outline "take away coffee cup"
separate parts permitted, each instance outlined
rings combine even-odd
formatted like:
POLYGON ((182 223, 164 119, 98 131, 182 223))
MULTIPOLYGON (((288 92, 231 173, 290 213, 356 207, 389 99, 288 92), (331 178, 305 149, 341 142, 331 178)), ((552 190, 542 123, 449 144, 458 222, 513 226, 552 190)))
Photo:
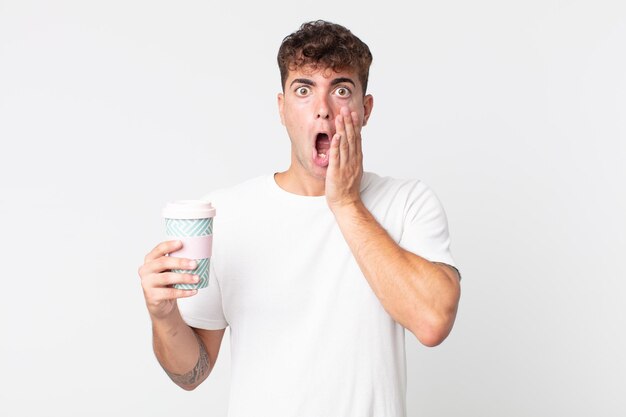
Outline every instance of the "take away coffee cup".
POLYGON ((216 211, 210 202, 199 200, 180 200, 167 203, 162 212, 165 222, 166 235, 168 240, 180 240, 183 245, 180 250, 170 253, 169 256, 192 259, 196 260, 198 266, 193 270, 172 269, 172 272, 198 275, 200 279, 197 284, 175 284, 173 288, 182 289, 200 289, 208 286, 210 261, 212 253, 213 221, 216 211))

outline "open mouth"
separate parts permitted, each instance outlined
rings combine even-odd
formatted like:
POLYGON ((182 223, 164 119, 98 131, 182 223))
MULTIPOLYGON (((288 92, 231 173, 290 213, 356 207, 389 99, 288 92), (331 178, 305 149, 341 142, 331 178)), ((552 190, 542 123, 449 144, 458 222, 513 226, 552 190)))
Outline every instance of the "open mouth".
POLYGON ((317 166, 322 167, 327 167, 329 163, 330 138, 327 133, 318 133, 316 137, 315 144, 316 151, 314 155, 314 162, 317 166))
POLYGON ((329 153, 330 145, 330 139, 327 133, 318 133, 315 144, 317 152, 318 157, 323 158, 327 158, 329 153))

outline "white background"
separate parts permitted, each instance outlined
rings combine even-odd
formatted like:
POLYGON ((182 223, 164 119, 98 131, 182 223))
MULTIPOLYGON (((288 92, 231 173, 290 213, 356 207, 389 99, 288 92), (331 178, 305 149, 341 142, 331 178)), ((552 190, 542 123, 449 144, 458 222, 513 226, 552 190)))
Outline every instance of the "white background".
POLYGON ((407 336, 409 416, 623 416, 626 338, 625 277, 626 223, 626 4, 622 1, 473 1, 401 2, 282 1, 278 2, 149 1, 145 0, 75 1, 0 0, 0 221, 3 293, 0 305, 0 416, 226 415, 229 386, 229 349, 228 332, 214 373, 196 392, 184 392, 168 380, 152 355, 150 326, 137 273, 145 253, 164 237, 160 209, 167 200, 200 197, 212 189, 288 168, 290 144, 277 115, 276 96, 281 87, 275 58, 281 39, 305 21, 322 18, 343 24, 368 43, 374 55, 369 92, 375 96, 374 112, 364 132, 365 169, 385 175, 422 179, 436 191, 448 213, 453 252, 463 275, 463 293, 455 329, 443 344, 430 350, 407 336))

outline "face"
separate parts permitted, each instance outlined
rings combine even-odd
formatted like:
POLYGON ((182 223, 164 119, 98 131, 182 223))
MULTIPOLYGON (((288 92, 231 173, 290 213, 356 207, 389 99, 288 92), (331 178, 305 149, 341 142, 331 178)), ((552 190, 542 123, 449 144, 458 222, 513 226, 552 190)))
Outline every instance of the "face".
POLYGON ((330 141, 336 132, 335 118, 343 107, 357 113, 359 127, 366 124, 373 106, 373 100, 371 95, 364 96, 356 71, 350 70, 336 72, 329 69, 312 71, 303 68, 290 72, 285 83, 284 93, 278 95, 279 110, 282 123, 286 128, 291 141, 291 169, 295 175, 325 180, 328 163, 328 153, 330 141))

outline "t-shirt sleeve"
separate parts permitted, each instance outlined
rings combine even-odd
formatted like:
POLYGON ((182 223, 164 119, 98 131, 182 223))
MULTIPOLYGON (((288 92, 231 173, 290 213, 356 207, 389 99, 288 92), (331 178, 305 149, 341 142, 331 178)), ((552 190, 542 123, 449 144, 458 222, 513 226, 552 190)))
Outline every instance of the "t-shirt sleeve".
POLYGON ((210 272, 208 286, 198 290, 197 294, 193 296, 178 299, 178 307, 183 319, 189 326, 202 329, 211 330, 216 330, 226 328, 228 324, 224 316, 222 305, 222 298, 218 280, 217 280, 212 261, 209 268, 210 272))
POLYGON ((403 230, 399 244, 403 248, 432 262, 438 262, 447 264, 457 268, 450 249, 450 239, 446 214, 440 201, 434 192, 423 182, 417 181, 411 189, 408 195, 404 215, 403 230))

